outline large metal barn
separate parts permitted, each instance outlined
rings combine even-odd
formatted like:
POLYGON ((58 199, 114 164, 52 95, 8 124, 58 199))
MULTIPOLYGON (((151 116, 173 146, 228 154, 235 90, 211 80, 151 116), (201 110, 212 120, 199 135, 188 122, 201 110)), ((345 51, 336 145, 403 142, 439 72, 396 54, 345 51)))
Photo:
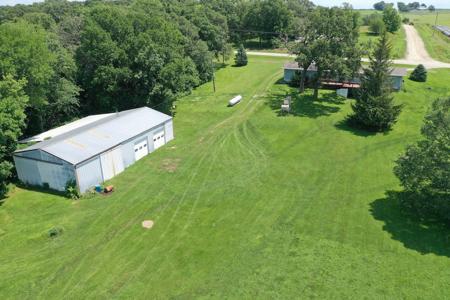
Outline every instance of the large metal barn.
POLYGON ((68 182, 76 182, 81 193, 113 177, 135 162, 163 145, 174 138, 172 117, 149 108, 143 107, 135 109, 90 118, 82 122, 72 123, 50 131, 55 136, 38 135, 45 136, 45 140, 23 149, 14 152, 14 160, 18 176, 21 181, 27 184, 39 186, 47 186, 52 189, 64 191, 68 182))

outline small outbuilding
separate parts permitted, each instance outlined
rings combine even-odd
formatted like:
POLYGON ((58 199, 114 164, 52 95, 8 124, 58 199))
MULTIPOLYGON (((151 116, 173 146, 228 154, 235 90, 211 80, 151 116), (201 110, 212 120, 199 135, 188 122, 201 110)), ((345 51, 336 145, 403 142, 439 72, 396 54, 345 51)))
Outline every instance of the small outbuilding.
POLYGON ((110 114, 93 116, 68 124, 31 138, 24 141, 36 141, 45 136, 45 139, 26 148, 15 151, 13 156, 18 176, 21 181, 27 184, 39 186, 46 186, 55 190, 64 191, 68 182, 75 182, 80 192, 84 192, 98 184, 110 179, 138 160, 162 146, 174 138, 172 117, 147 107, 134 109, 110 114))

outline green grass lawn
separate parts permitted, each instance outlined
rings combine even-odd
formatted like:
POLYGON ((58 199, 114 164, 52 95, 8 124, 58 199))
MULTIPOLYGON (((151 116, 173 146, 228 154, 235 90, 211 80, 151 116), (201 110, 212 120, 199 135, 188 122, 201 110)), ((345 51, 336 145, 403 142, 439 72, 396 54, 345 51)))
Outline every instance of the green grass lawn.
POLYGON ((352 298, 356 299, 447 298, 450 292, 450 230, 430 224, 422 224, 402 213, 396 199, 400 196, 398 182, 392 173, 394 162, 406 145, 418 139, 423 116, 433 99, 439 96, 450 95, 448 70, 430 70, 428 83, 406 82, 406 90, 396 94, 396 100, 405 105, 399 121, 391 133, 373 135, 347 128, 342 122, 350 110, 350 100, 338 99, 332 92, 322 91, 319 101, 312 102, 309 95, 298 97, 295 90, 277 82, 282 76, 283 58, 249 56, 249 66, 241 68, 227 67, 217 72, 217 92, 213 95, 211 83, 206 84, 178 102, 174 127, 176 137, 174 141, 143 159, 112 180, 117 190, 109 197, 99 196, 73 201, 51 194, 16 188, 0 208, 0 295, 2 299, 16 298, 71 299, 100 298, 218 298, 352 298), (279 103, 288 94, 294 95, 294 115, 279 115, 279 103), (231 108, 226 107, 227 101, 238 93, 243 95, 243 103, 231 108), (55 226, 63 227, 63 235, 52 239, 47 236, 48 230, 55 226), (152 230, 140 228, 144 219, 155 220, 152 230))
MULTIPOLYGON (((397 59, 404 58, 406 54, 406 38, 404 30, 402 26, 397 32, 393 34, 389 34, 390 42, 392 46, 392 50, 391 52, 392 58, 397 59)), ((367 50, 366 44, 370 41, 372 49, 376 46, 379 36, 376 35, 370 32, 368 26, 361 26, 360 29, 359 44, 363 45, 363 49, 367 50)))
MULTIPOLYGON (((431 27, 435 24, 436 18, 436 12, 432 13, 430 12, 413 12, 411 13, 402 14, 402 17, 406 17, 410 19, 410 21, 414 23, 416 28, 424 42, 427 50, 432 58, 445 62, 450 62, 450 38, 435 30, 431 27)), ((442 25, 450 26, 450 10, 439 10, 437 24, 442 25)))

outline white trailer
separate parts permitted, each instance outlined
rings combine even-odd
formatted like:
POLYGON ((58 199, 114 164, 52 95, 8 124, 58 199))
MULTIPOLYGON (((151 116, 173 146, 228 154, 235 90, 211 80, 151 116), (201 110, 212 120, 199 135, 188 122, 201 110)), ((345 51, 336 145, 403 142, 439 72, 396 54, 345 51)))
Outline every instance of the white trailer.
POLYGON ((230 106, 230 107, 235 105, 239 103, 242 99, 242 97, 243 96, 239 95, 235 97, 230 100, 229 101, 228 106, 230 106))

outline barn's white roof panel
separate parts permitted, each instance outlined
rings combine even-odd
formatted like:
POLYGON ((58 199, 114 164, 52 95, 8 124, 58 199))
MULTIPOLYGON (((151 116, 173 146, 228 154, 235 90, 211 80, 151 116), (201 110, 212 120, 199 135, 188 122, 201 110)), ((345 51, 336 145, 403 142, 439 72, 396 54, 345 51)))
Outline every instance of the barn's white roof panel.
POLYGON ((172 118, 167 115, 147 107, 139 108, 111 114, 106 117, 81 127, 76 128, 72 130, 36 144, 15 152, 22 152, 40 149, 75 165, 118 145, 127 140, 132 138, 165 122, 172 118))
POLYGON ((63 134, 92 123, 102 119, 113 114, 100 114, 98 115, 94 115, 88 116, 83 118, 47 131, 31 137, 19 141, 19 143, 40 142, 57 136, 63 134))

